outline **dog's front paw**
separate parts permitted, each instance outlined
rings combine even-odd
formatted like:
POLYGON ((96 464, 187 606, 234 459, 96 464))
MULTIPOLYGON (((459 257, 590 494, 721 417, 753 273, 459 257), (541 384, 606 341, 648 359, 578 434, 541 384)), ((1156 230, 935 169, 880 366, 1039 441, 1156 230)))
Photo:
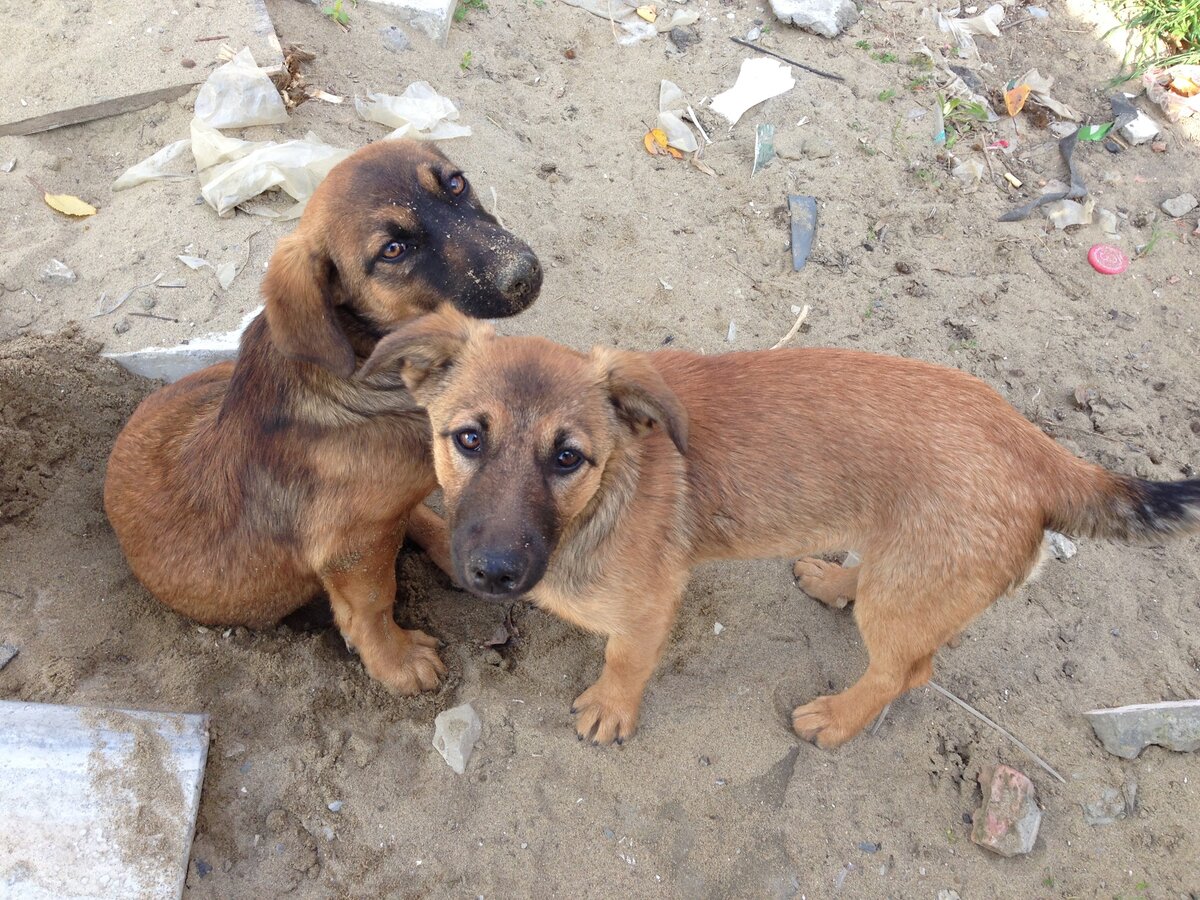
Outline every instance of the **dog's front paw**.
POLYGON ((437 652, 439 640, 418 630, 402 630, 400 644, 394 658, 376 667, 370 674, 394 692, 403 695, 412 695, 437 688, 441 678, 448 672, 437 652))
POLYGON ((836 708, 836 697, 825 696, 817 699, 793 710, 792 718, 793 728, 799 737, 824 749, 833 749, 852 737, 854 732, 848 733, 844 726, 839 723, 836 708))
POLYGON ((802 591, 811 597, 820 601, 833 608, 841 609, 854 599, 858 573, 853 569, 847 569, 840 565, 812 557, 805 557, 796 561, 793 567, 793 575, 802 591))
POLYGON ((621 744, 633 734, 637 726, 640 707, 640 695, 631 699, 620 691, 608 688, 597 682, 581 694, 573 703, 571 712, 576 715, 576 730, 580 739, 590 741, 595 745, 605 745, 615 742, 621 744))

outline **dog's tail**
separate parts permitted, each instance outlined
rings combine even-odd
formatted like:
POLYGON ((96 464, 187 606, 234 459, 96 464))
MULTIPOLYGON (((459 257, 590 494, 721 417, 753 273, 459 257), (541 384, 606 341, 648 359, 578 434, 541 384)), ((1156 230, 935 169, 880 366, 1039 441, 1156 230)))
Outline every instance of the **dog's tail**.
POLYGON ((1060 469, 1053 488, 1049 491, 1046 527, 1067 534, 1131 541, 1143 541, 1171 535, 1200 531, 1200 479, 1165 482, 1155 482, 1118 474, 1071 456, 1067 470, 1060 469))

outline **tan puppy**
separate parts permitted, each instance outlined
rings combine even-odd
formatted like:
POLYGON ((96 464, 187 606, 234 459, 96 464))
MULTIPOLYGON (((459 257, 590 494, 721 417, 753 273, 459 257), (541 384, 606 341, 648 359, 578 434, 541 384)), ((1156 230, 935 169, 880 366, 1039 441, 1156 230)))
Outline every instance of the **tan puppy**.
POLYGON ((1040 557, 1044 529, 1132 540, 1200 527, 1200 480, 1158 484, 1121 476, 1076 458, 1040 432, 983 382, 961 372, 915 361, 841 350, 789 349, 708 357, 684 352, 633 353, 601 348, 586 355, 539 338, 497 338, 489 328, 450 311, 422 319, 383 340, 359 373, 366 385, 401 376, 432 417, 436 471, 445 494, 454 572, 473 593, 490 598, 527 594, 541 607, 608 638, 603 673, 574 703, 579 734, 598 742, 621 741, 635 731, 644 687, 662 654, 691 567, 702 560, 794 556, 854 547, 863 563, 852 570, 805 558, 794 567, 802 589, 832 606, 850 599, 870 657, 866 673, 850 689, 795 708, 792 723, 800 736, 831 748, 853 737, 899 694, 930 679, 934 652, 1000 596, 1025 580, 1040 557))
POLYGON ((105 478, 105 508, 134 574, 160 601, 201 623, 269 626, 325 590, 339 628, 372 677, 402 694, 435 687, 444 669, 429 635, 400 629, 393 620, 396 555, 408 528, 444 569, 449 563, 444 533, 420 501, 435 487, 427 419, 405 390, 377 389, 349 377, 384 333, 447 302, 477 316, 515 315, 536 299, 543 274, 534 253, 485 212, 459 169, 428 143, 385 141, 370 145, 335 167, 313 195, 295 232, 278 243, 263 286, 267 309, 245 331, 238 361, 195 373, 150 395, 139 407, 116 441, 105 478))

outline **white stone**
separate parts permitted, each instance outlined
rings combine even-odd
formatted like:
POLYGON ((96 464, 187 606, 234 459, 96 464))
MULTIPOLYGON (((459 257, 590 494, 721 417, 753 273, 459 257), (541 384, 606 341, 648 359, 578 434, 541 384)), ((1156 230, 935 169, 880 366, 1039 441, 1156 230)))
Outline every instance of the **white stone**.
POLYGON ((1119 129, 1119 133, 1130 143, 1134 145, 1140 145, 1150 141, 1159 135, 1161 129, 1152 117, 1139 110, 1136 118, 1119 129))
POLYGON ((458 0, 369 0, 372 4, 398 15, 402 20, 425 33, 430 39, 442 45, 446 43, 453 16, 458 0))
POLYGON ((1163 211, 1175 218, 1183 217, 1197 207, 1200 203, 1195 196, 1189 193, 1186 193, 1163 202, 1161 205, 1163 211))
POLYGON ((481 733, 481 721, 471 705, 467 703, 440 713, 435 719, 435 732, 432 745, 441 755, 449 766, 458 774, 464 774, 475 744, 481 733))
POLYGON ((39 276, 42 282, 56 284, 71 284, 76 282, 77 276, 67 265, 56 259, 51 259, 39 276))
POLYGON ((774 13, 779 20, 787 24, 791 24, 827 38, 835 37, 848 27, 858 21, 860 15, 852 0, 771 0, 771 6, 774 13))
POLYGON ((1046 537, 1050 552, 1060 561, 1065 561, 1076 555, 1077 551, 1077 547, 1075 543, 1065 536, 1057 532, 1051 531, 1046 531, 1046 537))

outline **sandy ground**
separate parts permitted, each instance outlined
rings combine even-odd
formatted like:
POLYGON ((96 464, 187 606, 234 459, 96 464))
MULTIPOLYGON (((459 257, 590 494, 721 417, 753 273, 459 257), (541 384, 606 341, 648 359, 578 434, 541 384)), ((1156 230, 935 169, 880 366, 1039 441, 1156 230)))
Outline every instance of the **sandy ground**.
MULTIPOLYGON (((1068 777, 1059 785, 1007 742, 926 688, 896 704, 880 730, 830 754, 797 742, 787 727, 790 707, 858 677, 866 659, 850 617, 800 595, 784 561, 707 566, 696 573, 667 656, 647 695, 641 732, 621 750, 577 744, 567 706, 599 671, 601 643, 533 609, 513 608, 520 643, 500 652, 481 647, 508 613, 452 590, 419 554, 401 554, 399 620, 442 637, 451 676, 439 692, 396 700, 370 682, 332 630, 294 625, 260 633, 199 628, 159 606, 129 575, 99 504, 105 456, 122 421, 152 387, 97 358, 98 345, 125 350, 231 328, 254 304, 263 266, 284 226, 245 215, 223 221, 197 203, 195 181, 157 183, 114 195, 108 186, 124 168, 186 134, 192 96, 142 112, 29 138, 0 138, 0 162, 16 156, 17 170, 0 178, 0 638, 22 649, 0 676, 2 698, 209 712, 214 736, 187 885, 189 896, 715 896, 978 897, 1177 897, 1200 893, 1200 787, 1195 758, 1153 748, 1131 763, 1105 754, 1079 712, 1099 706, 1200 696, 1200 541, 1134 549, 1091 543, 986 613, 936 664, 936 679, 1015 732, 1068 777), (1032 777, 1046 816, 1033 854, 1006 861, 970 844, 964 819, 978 803, 977 772, 996 761, 1016 765, 1032 777), (435 713, 470 700, 485 724, 466 776, 455 776, 430 747, 435 713), (1139 812, 1106 827, 1085 824, 1080 806, 1131 780, 1138 784, 1139 812), (173 261, 189 244, 198 255, 250 261, 228 292, 173 261), (101 206, 94 219, 69 222, 46 209, 26 177, 101 206), (160 271, 188 287, 144 291, 115 313, 93 319, 98 297, 149 281, 160 271), (55 287, 36 278, 51 257, 71 265, 79 282, 55 287)), ((1121 277, 1100 278, 1084 260, 1100 229, 1053 232, 1041 218, 1001 225, 995 219, 1023 196, 988 181, 966 194, 930 145, 928 122, 907 113, 935 103, 908 62, 920 24, 916 5, 868 6, 864 20, 835 42, 775 27, 765 41, 788 55, 849 76, 845 86, 799 74, 797 89, 754 110, 731 132, 698 106, 714 140, 705 157, 718 176, 644 154, 639 141, 656 112, 659 78, 676 80, 695 103, 731 85, 745 52, 726 39, 771 16, 751 3, 698 0, 700 42, 679 54, 666 41, 614 47, 607 23, 554 2, 498 2, 454 27, 447 49, 386 50, 378 32, 390 20, 366 6, 352 9, 348 35, 295 0, 268 2, 280 36, 316 51, 309 79, 335 94, 392 91, 423 78, 457 101, 476 134, 445 147, 548 267, 542 299, 507 330, 648 349, 663 343, 710 352, 771 346, 791 325, 793 303, 813 306, 797 344, 858 347, 933 360, 978 374, 1074 451, 1119 470, 1165 480, 1200 469, 1195 219, 1175 223, 1157 211, 1160 201, 1196 187, 1197 143, 1178 128, 1166 134, 1167 152, 1080 150, 1081 171, 1100 205, 1121 214, 1121 246, 1155 245, 1121 277), (814 257, 800 274, 789 270, 786 193, 815 194, 822 204, 814 257), (750 177, 754 124, 769 121, 806 154, 750 177), (1099 393, 1086 411, 1073 398, 1081 385, 1099 393)), ((1057 78, 1056 97, 1099 119, 1115 60, 1082 21, 1052 2, 1050 22, 1024 22, 981 44, 990 89, 1034 66, 1057 78)), ((309 102, 283 128, 249 130, 253 139, 315 131, 331 143, 357 147, 385 133, 343 106, 309 102)), ((1007 168, 1028 185, 1062 175, 1052 136, 1025 118, 996 132, 1019 143, 1007 168)))

